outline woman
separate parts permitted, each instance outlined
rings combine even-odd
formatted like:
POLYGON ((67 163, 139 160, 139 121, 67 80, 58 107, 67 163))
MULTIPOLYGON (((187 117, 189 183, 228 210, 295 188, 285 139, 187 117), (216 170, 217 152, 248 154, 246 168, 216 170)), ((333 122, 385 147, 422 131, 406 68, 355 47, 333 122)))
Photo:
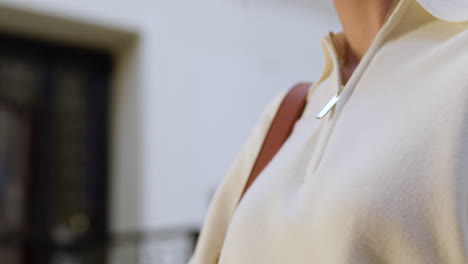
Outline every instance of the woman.
POLYGON ((324 38, 325 68, 321 78, 311 87, 303 115, 297 122, 291 135, 281 149, 238 204, 243 187, 269 125, 281 100, 281 96, 272 102, 243 148, 232 168, 216 193, 191 263, 196 264, 211 264, 217 261, 221 264, 264 264, 313 263, 324 264, 429 263, 460 264, 468 262, 468 1, 462 0, 334 0, 344 30, 342 34, 332 34, 324 38), (335 96, 340 99, 317 120, 316 115, 335 96))

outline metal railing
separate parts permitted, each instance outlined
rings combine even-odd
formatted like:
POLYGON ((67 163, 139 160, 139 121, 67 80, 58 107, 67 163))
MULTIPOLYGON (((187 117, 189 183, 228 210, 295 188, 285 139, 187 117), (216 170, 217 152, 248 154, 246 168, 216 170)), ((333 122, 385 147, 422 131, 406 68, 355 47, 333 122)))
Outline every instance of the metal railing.
POLYGON ((39 256, 32 257, 23 251, 17 243, 3 243, 0 249, 0 259, 2 264, 187 264, 192 253, 198 235, 197 231, 192 231, 184 229, 173 229, 164 231, 118 234, 112 235, 110 241, 106 243, 98 243, 91 245, 83 245, 71 248, 54 249, 48 248, 35 248, 35 252, 40 252, 39 256))

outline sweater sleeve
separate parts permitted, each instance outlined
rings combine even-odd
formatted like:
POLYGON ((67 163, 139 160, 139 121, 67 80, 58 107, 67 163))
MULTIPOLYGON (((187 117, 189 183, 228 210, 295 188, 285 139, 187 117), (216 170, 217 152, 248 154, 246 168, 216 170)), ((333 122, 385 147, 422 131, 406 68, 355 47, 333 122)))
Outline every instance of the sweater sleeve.
POLYGON ((226 175, 217 189, 213 197, 194 252, 189 264, 214 264, 222 248, 228 226, 253 165, 262 145, 264 138, 277 111, 287 91, 283 91, 274 98, 268 105, 261 115, 246 141, 244 143, 231 166, 226 175))

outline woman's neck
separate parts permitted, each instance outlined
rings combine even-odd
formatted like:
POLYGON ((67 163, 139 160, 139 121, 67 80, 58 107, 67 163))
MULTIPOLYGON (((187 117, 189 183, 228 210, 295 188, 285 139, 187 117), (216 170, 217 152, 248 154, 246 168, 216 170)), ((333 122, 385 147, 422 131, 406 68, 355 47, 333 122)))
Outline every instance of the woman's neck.
POLYGON ((384 24, 387 16, 396 0, 334 0, 335 6, 342 25, 347 43, 348 51, 348 59, 343 69, 344 81, 347 81, 361 59, 367 51, 379 31, 384 24))
POLYGON ((363 57, 377 34, 385 22, 385 20, 395 0, 335 0, 335 6, 343 28, 349 46, 354 56, 355 56, 359 59, 363 57))

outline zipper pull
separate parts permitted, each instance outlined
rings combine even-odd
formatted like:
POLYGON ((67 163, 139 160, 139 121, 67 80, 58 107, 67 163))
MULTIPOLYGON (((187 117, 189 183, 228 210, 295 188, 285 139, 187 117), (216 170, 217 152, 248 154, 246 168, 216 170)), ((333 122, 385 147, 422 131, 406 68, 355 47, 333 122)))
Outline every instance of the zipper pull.
POLYGON ((337 95, 335 95, 325 106, 316 117, 318 119, 323 119, 333 108, 337 103, 338 102, 340 97, 337 95))

